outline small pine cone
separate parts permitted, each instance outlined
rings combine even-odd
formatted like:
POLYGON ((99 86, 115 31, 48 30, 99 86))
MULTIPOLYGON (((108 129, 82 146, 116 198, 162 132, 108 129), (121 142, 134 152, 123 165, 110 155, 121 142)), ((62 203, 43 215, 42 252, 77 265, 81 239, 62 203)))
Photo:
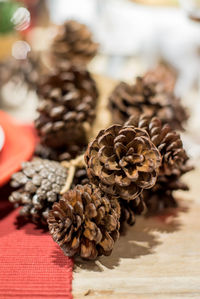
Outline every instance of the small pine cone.
POLYGON ((179 134, 172 129, 168 124, 163 125, 160 119, 156 117, 152 118, 144 114, 139 117, 131 117, 126 123, 126 125, 130 125, 136 126, 147 131, 153 143, 158 149, 162 157, 162 163, 159 171, 159 175, 168 175, 168 176, 173 174, 179 176, 182 174, 183 168, 186 167, 185 172, 191 170, 191 168, 186 166, 187 161, 189 159, 185 151, 179 134))
POLYGON ((143 77, 146 84, 154 84, 157 92, 162 92, 173 93, 174 91, 175 86, 177 78, 177 75, 175 70, 170 66, 164 63, 160 63, 156 68, 148 71, 144 74, 144 77, 143 77))
POLYGON ((125 223, 131 226, 135 224, 135 215, 140 215, 146 210, 146 206, 143 200, 143 196, 142 194, 139 196, 134 200, 129 201, 125 200, 119 200, 121 210, 120 221, 120 228, 122 229, 125 223))
POLYGON ((125 200, 133 200, 141 193, 142 189, 152 188, 156 182, 157 174, 161 161, 160 153, 150 140, 149 136, 145 130, 130 126, 113 125, 107 129, 100 131, 97 137, 89 145, 85 155, 85 159, 87 167, 88 176, 92 183, 101 188, 104 192, 125 200))
POLYGON ((144 113, 151 117, 156 116, 160 118, 163 124, 165 123, 169 123, 173 129, 183 129, 182 125, 187 119, 187 114, 184 108, 180 105, 180 100, 173 95, 166 92, 156 92, 156 84, 152 84, 146 83, 143 78, 138 77, 134 85, 130 85, 126 83, 122 82, 118 84, 112 93, 110 97, 109 104, 109 108, 112 113, 113 121, 115 123, 122 124, 128 120, 132 116, 138 116, 144 113))
POLYGON ((62 25, 59 29, 57 36, 55 38, 51 47, 51 55, 53 60, 55 64, 60 61, 64 61, 68 60, 74 63, 79 63, 86 64, 96 55, 98 48, 98 44, 93 41, 92 34, 87 27, 87 26, 78 22, 73 20, 69 20, 62 25))
POLYGON ((78 185, 74 189, 69 191, 63 195, 59 202, 54 204, 48 219, 49 229, 54 241, 58 243, 58 244, 67 256, 79 256, 88 259, 94 259, 98 256, 111 254, 115 242, 119 236, 119 227, 120 207, 118 201, 109 197, 101 192, 101 190, 90 185, 86 185, 82 186, 78 185))
POLYGON ((49 147, 58 148, 65 146, 76 145, 83 147, 87 144, 87 131, 92 124, 95 118, 95 110, 98 94, 95 82, 87 71, 83 68, 74 66, 69 63, 62 63, 52 74, 44 78, 38 89, 38 93, 41 99, 38 109, 39 115, 35 122, 36 128, 41 139, 41 143, 49 147))
POLYGON ((59 200, 59 195, 61 190, 65 183, 67 176, 67 172, 65 168, 61 166, 58 162, 40 159, 36 159, 30 162, 25 162, 22 167, 22 171, 15 173, 12 177, 11 185, 16 188, 21 188, 15 191, 10 195, 9 200, 17 206, 22 206, 20 213, 20 215, 32 221, 37 224, 41 224, 46 225, 49 211, 52 207, 53 203, 59 200))
POLYGON ((143 195, 144 201, 146 205, 149 212, 151 213, 160 212, 167 208, 174 208, 178 206, 176 199, 174 197, 173 192, 179 190, 188 191, 189 189, 187 185, 180 181, 179 177, 175 175, 170 175, 172 176, 159 176, 155 186, 150 190, 144 190, 143 195))
POLYGON ((18 59, 11 58, 1 63, 0 64, 0 84, 1 86, 5 84, 9 81, 11 80, 17 83, 22 82, 26 83, 29 89, 34 89, 38 83, 40 70, 41 68, 39 59, 38 55, 34 53, 28 55, 28 57, 24 60, 16 60, 18 59))

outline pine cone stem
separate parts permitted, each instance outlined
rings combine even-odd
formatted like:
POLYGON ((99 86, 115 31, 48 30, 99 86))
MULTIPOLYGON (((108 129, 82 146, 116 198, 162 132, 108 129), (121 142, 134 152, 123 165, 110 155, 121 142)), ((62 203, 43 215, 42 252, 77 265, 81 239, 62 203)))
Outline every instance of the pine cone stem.
POLYGON ((81 155, 76 158, 70 161, 64 161, 60 164, 64 167, 68 169, 68 174, 66 182, 60 193, 61 195, 65 193, 70 189, 74 179, 75 171, 76 173, 76 168, 81 168, 85 166, 84 157, 84 155, 81 155))
POLYGON ((67 179, 65 184, 63 188, 60 193, 61 195, 68 191, 70 188, 72 184, 76 169, 76 167, 72 165, 71 165, 69 169, 69 171, 67 179))

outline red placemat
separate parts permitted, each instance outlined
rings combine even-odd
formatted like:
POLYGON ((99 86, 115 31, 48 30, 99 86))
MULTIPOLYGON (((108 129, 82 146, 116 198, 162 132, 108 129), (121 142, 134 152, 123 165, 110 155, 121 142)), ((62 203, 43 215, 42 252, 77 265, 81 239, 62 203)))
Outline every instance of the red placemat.
POLYGON ((64 299, 72 298, 71 291, 72 280, 73 262, 71 259, 65 256, 54 242, 48 232, 44 232, 40 229, 36 229, 35 224, 27 224, 17 230, 16 222, 16 218, 18 211, 12 209, 12 207, 7 200, 2 200, 3 191, 0 188, 0 298, 43 298, 66 298, 64 299))

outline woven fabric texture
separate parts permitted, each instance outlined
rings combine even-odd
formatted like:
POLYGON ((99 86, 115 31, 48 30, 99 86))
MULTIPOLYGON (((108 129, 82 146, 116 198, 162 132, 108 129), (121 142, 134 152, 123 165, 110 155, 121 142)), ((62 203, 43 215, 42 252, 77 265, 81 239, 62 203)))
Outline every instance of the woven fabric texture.
POLYGON ((16 220, 18 210, 13 211, 11 206, 4 193, 5 187, 0 189, 0 273, 0 298, 49 298, 61 298, 70 299, 72 298, 71 289, 72 282, 73 260, 65 256, 54 242, 48 232, 38 229, 32 224, 23 224, 16 220))

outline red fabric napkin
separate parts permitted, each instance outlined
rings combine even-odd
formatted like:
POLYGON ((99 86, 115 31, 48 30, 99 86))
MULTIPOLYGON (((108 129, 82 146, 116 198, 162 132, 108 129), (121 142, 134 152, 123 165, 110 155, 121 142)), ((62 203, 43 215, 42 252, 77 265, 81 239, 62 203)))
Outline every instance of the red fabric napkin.
POLYGON ((27 224, 19 229, 16 225, 16 217, 18 213, 18 210, 12 210, 12 207, 6 199, 2 201, 3 192, 1 187, 0 192, 0 298, 49 298, 60 298, 71 299, 72 297, 71 290, 72 280, 73 262, 71 259, 65 256, 54 242, 48 232, 44 232, 40 229, 36 229, 35 224, 27 224))

